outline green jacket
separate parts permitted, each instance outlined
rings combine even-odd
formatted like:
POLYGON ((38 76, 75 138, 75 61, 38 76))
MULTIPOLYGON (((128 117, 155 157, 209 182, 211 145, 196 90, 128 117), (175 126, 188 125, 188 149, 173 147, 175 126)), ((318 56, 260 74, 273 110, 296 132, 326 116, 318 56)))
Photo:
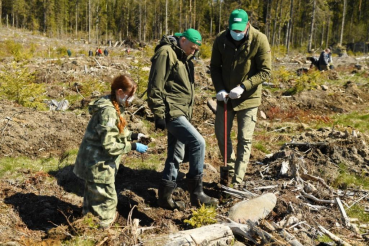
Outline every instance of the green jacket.
POLYGON ((213 45, 211 61, 211 76, 216 92, 223 90, 228 92, 242 83, 245 87, 245 90, 239 99, 235 99, 231 100, 233 108, 236 111, 248 108, 257 107, 261 104, 261 95, 262 83, 270 78, 271 66, 271 56, 270 47, 266 36, 254 28, 250 25, 248 35, 238 47, 234 44, 229 30, 221 32, 216 38, 213 45))
POLYGON ((191 58, 187 58, 184 52, 177 44, 178 40, 174 37, 170 36, 164 36, 157 47, 155 49, 155 53, 151 60, 152 64, 150 72, 148 88, 148 104, 156 119, 161 119, 165 118, 169 120, 180 116, 184 116, 190 121, 192 114, 192 109, 194 102, 194 67, 191 58))
MULTIPOLYGON (((79 150, 73 172, 79 177, 87 181, 91 182, 109 184, 114 183, 116 174, 121 160, 122 155, 130 151, 131 149, 131 133, 126 127, 121 135, 117 126, 119 117, 109 97, 103 97, 89 104, 89 112, 92 116, 90 120, 81 144, 79 150)), ((121 107, 121 113, 125 110, 121 107)))

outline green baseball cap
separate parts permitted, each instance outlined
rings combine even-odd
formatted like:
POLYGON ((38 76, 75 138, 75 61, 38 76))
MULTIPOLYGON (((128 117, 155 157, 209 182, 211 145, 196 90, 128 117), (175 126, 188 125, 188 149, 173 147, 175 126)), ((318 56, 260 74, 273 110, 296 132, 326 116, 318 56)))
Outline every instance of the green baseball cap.
POLYGON ((198 45, 201 46, 202 40, 201 34, 197 31, 197 30, 189 28, 191 29, 188 29, 182 33, 175 33, 174 35, 178 37, 184 37, 193 43, 198 45))
POLYGON ((232 30, 244 31, 248 22, 248 15, 245 10, 239 9, 235 9, 231 14, 229 20, 229 29, 232 30))

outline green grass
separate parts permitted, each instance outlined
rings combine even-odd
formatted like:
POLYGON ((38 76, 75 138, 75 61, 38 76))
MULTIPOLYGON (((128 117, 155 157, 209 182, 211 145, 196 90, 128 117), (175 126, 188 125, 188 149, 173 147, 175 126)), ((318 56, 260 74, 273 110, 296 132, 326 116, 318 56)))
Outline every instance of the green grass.
POLYGON ((324 234, 324 235, 318 237, 317 240, 320 242, 326 243, 330 243, 334 242, 331 238, 324 234))
POLYGON ((361 205, 356 204, 351 207, 351 208, 346 210, 347 213, 350 218, 358 218, 360 222, 367 223, 369 222, 369 215, 361 205))
POLYGON ((350 127, 354 129, 361 131, 359 132, 364 132, 368 133, 369 125, 369 112, 350 112, 352 113, 344 114, 338 114, 333 117, 336 126, 337 125, 341 125, 346 127, 350 127))
POLYGON ((10 157, 6 157, 0 158, 0 178, 21 178, 24 174, 19 170, 29 170, 37 172, 42 171, 47 173, 52 171, 56 171, 68 165, 73 164, 78 151, 78 150, 72 150, 64 152, 60 157, 47 157, 43 158, 33 159, 26 157, 15 157, 17 158, 10 157))
POLYGON ((366 177, 362 175, 350 174, 347 168, 344 164, 340 164, 340 172, 338 176, 333 182, 332 186, 338 188, 345 189, 352 186, 361 187, 364 189, 369 189, 369 177, 366 177))
POLYGON ((264 153, 269 154, 270 152, 266 147, 265 143, 261 142, 256 142, 255 144, 254 142, 252 146, 256 149, 264 153))

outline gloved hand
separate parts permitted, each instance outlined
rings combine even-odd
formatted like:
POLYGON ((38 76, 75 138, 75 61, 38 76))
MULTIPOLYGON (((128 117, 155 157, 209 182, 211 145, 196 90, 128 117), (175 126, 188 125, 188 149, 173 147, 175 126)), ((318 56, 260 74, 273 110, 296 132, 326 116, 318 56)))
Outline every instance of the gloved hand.
POLYGON ((244 89, 240 86, 238 86, 234 88, 230 91, 229 96, 232 99, 237 99, 241 97, 241 95, 244 91, 244 89))
POLYGON ((162 130, 164 130, 166 127, 166 123, 165 119, 156 119, 155 122, 155 129, 157 130, 158 128, 162 130))
POLYGON ((138 133, 137 140, 138 141, 142 140, 140 139, 143 138, 147 138, 147 136, 146 135, 142 133, 138 133))
POLYGON ((219 101, 226 101, 226 96, 229 94, 224 90, 219 91, 216 95, 216 99, 219 101))
POLYGON ((148 147, 148 146, 145 145, 140 143, 136 143, 136 151, 138 151, 140 153, 145 153, 147 151, 148 147))

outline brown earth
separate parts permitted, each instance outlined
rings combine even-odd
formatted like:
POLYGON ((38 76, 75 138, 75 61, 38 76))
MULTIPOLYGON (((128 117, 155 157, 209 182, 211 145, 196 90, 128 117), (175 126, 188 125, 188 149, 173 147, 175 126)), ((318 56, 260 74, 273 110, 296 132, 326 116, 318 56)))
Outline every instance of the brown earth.
MULTIPOLYGON (((265 86, 263 92, 263 103, 259 110, 265 113, 267 118, 259 117, 255 133, 255 141, 265 141, 270 154, 266 157, 264 152, 254 147, 245 179, 247 189, 257 194, 274 191, 278 198, 277 206, 266 220, 277 222, 291 215, 291 205, 293 209, 293 215, 310 226, 297 227, 289 231, 304 245, 316 245, 318 236, 317 225, 320 224, 354 245, 363 245, 367 243, 366 238, 342 226, 341 214, 336 206, 328 205, 323 210, 315 211, 306 206, 310 201, 299 193, 297 181, 292 181, 292 174, 280 175, 282 161, 289 160, 294 156, 300 157, 301 169, 316 177, 322 177, 326 184, 331 185, 342 170, 340 164, 346 163, 349 171, 364 175, 369 175, 369 138, 365 133, 357 133, 354 128, 346 128, 333 124, 332 115, 338 113, 342 114, 357 111, 368 112, 369 88, 368 83, 361 84, 348 81, 343 85, 328 84, 328 90, 317 88, 290 97, 283 94, 284 89, 276 90, 265 86), (333 125, 314 130, 309 126, 324 122, 333 125), (279 185, 274 188, 257 189, 270 185, 279 185), (281 149, 279 142, 286 143, 281 149), (292 143, 307 143, 298 146, 292 143)), ((118 195, 118 226, 107 231, 100 231, 85 225, 86 218, 82 217, 81 210, 84 183, 72 173, 73 165, 69 165, 54 172, 32 171, 24 169, 17 170, 24 176, 22 180, 12 179, 5 176, 0 180, 0 244, 13 242, 13 245, 59 245, 65 240, 84 235, 99 245, 161 245, 152 238, 157 235, 164 235, 190 227, 182 221, 191 217, 191 209, 185 183, 184 176, 188 169, 188 162, 181 165, 178 186, 175 196, 185 200, 187 206, 185 211, 171 211, 157 207, 157 193, 160 171, 131 169, 123 162, 116 177, 116 187, 118 195), (156 227, 138 236, 131 232, 133 218, 139 219, 142 227, 156 227)), ((23 107, 7 100, 1 100, 0 109, 0 157, 12 157, 47 158, 53 156, 65 160, 65 151, 78 148, 90 116, 80 111, 86 105, 82 100, 80 105, 72 105, 73 112, 50 111, 42 112, 23 107)), ((206 75, 206 66, 200 63, 197 67, 198 88, 200 91, 196 99, 193 123, 205 138, 207 142, 206 163, 204 186, 206 193, 222 200, 216 212, 221 215, 226 215, 230 207, 241 199, 230 196, 223 196, 219 186, 219 173, 212 170, 209 165, 218 170, 222 164, 213 131, 214 115, 206 105, 208 99, 206 92, 213 89, 206 75)), ((348 205, 367 193, 358 187, 338 187, 343 190, 330 190, 320 182, 308 181, 318 189, 313 193, 317 198, 329 200, 339 195, 348 205), (347 195, 348 191, 354 192, 354 195, 347 195)), ((136 112, 143 102, 139 100, 128 110, 136 116, 127 117, 133 130, 150 134, 154 129, 153 123, 147 128, 140 122, 143 118, 153 121, 147 107, 136 112)), ((148 156, 165 151, 165 144, 158 144, 143 156, 133 153, 128 154, 131 160, 144 161, 148 156)), ((343 64, 336 70, 342 73, 350 73, 356 69, 353 64, 343 64)), ((62 90, 59 86, 50 84, 49 94, 57 95, 62 90)), ((241 237, 236 239, 247 245, 254 245, 241 237)), ((72 62, 65 59, 63 67, 72 66, 72 62)), ((166 137, 154 140, 158 143, 166 143, 166 137)), ((294 70, 301 67, 293 63, 288 68, 294 70)), ((55 66, 53 71, 56 77, 61 69, 55 66)), ((369 206, 368 201, 364 198, 360 205, 369 206)), ((103 77, 108 77, 107 72, 96 72, 103 77)), ((68 88, 67 93, 78 93, 68 88)), ((125 66, 122 60, 119 66, 125 66)), ((99 60, 103 64, 107 60, 99 60)))

